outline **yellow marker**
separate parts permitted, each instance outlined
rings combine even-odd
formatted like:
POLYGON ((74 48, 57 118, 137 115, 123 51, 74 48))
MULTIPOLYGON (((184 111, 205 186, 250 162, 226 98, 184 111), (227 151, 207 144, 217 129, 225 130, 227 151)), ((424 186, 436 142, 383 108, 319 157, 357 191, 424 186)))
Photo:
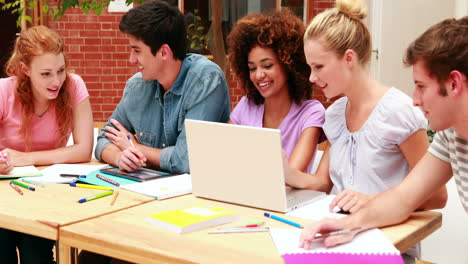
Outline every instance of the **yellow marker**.
POLYGON ((113 188, 112 187, 108 187, 95 185, 85 184, 70 183, 68 184, 72 187, 87 188, 93 189, 108 190, 113 190, 113 188))

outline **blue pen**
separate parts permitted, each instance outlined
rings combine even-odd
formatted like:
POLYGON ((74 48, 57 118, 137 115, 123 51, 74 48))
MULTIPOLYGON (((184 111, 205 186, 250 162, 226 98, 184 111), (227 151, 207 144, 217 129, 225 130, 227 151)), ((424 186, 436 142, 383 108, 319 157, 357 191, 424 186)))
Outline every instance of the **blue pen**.
POLYGON ((264 216, 274 219, 287 224, 300 228, 304 228, 299 224, 280 217, 273 215, 272 215, 268 213, 264 213, 264 216))

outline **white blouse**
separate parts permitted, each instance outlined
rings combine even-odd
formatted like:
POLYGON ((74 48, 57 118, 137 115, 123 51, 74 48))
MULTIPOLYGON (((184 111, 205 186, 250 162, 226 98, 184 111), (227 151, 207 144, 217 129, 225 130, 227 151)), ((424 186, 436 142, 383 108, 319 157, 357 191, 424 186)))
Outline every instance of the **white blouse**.
POLYGON ((330 143, 330 163, 329 172, 334 186, 331 193, 336 194, 346 189, 350 189, 367 194, 382 192, 399 184, 409 171, 409 164, 398 146, 419 129, 427 129, 427 121, 421 111, 412 105, 412 99, 396 88, 391 88, 384 95, 375 107, 367 120, 359 130, 351 133, 348 129, 346 123, 346 106, 348 101, 347 97, 340 98, 327 109, 325 123, 323 128, 330 143))

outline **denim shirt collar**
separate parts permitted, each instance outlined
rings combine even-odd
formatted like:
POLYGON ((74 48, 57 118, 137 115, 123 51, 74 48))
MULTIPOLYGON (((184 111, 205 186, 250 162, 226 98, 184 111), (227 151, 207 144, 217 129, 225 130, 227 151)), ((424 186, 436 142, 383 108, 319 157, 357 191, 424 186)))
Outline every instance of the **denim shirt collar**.
MULTIPOLYGON (((181 68, 179 73, 174 83, 168 92, 172 93, 176 95, 182 95, 185 89, 184 84, 187 73, 193 61, 192 62, 193 54, 187 54, 184 60, 183 60, 181 68)), ((160 84, 158 83, 158 87, 162 88, 160 84)))

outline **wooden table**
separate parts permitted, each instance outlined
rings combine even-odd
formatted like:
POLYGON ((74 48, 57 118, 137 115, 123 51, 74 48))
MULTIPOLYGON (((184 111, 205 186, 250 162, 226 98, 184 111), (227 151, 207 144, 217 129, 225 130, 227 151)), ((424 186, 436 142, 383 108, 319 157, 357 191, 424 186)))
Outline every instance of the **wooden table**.
POLYGON ((24 195, 18 194, 9 184, 10 180, 2 180, 0 183, 0 192, 2 196, 0 200, 0 227, 20 232, 53 240, 58 240, 59 229, 64 226, 125 209, 148 202, 153 201, 153 198, 139 194, 124 190, 119 190, 119 195, 114 205, 110 205, 113 195, 82 203, 76 202, 80 199, 106 191, 100 190, 71 187, 67 184, 46 184, 46 188, 30 185, 36 187, 36 191, 32 191, 19 187, 23 191, 24 195))
MULTIPOLYGON (((188 195, 163 201, 155 201, 121 211, 71 225, 65 226, 60 229, 60 244, 59 251, 61 264, 69 264, 71 248, 79 248, 132 262, 141 263, 241 263, 284 263, 267 232, 255 233, 208 234, 206 229, 184 234, 178 234, 158 228, 146 223, 147 216, 154 213, 203 204, 215 205, 239 213, 240 219, 234 223, 227 224, 232 225, 253 221, 265 221, 267 226, 274 228, 290 228, 286 224, 264 217, 262 210, 197 198, 192 195, 188 195)), ((421 212, 415 214, 403 224, 382 229, 388 238, 394 243, 399 250, 404 251, 440 227, 442 218, 440 213, 432 212, 421 212)), ((284 217, 306 225, 309 221, 287 216, 284 217)))

